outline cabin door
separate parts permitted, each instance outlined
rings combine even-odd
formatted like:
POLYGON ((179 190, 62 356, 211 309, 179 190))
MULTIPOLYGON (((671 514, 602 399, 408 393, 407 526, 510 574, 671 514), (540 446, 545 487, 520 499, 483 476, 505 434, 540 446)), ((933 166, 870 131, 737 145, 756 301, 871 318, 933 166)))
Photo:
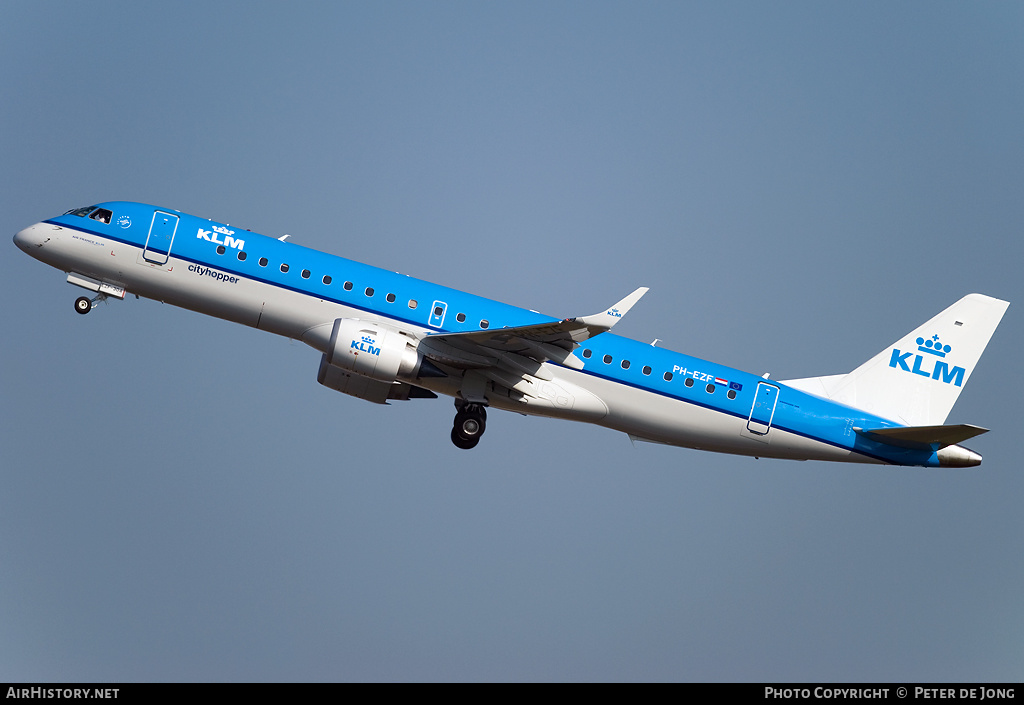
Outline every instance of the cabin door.
POLYGON ((165 264, 168 260, 179 219, 177 215, 159 211, 155 211, 143 253, 144 259, 155 264, 165 264))
POLYGON ((747 429, 753 433, 760 435, 766 435, 770 429, 778 397, 779 390, 777 386, 763 382, 759 382, 757 387, 756 394, 748 420, 747 429))

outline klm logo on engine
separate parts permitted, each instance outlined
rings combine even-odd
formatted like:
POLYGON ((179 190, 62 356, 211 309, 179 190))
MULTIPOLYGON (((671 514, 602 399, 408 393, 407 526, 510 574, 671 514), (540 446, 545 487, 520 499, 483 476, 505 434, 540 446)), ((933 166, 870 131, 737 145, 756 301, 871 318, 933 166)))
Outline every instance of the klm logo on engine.
POLYGON ((197 238, 206 240, 216 244, 241 250, 244 250, 245 241, 233 237, 235 231, 229 229, 221 226, 212 226, 212 230, 198 229, 197 238), (223 240, 218 237, 223 235, 223 240))
POLYGON ((941 344, 938 335, 933 335, 931 339, 917 338, 918 352, 903 352, 897 348, 893 349, 889 365, 891 367, 960 387, 963 382, 965 371, 963 367, 955 366, 951 368, 944 359, 951 351, 951 346, 941 344))
POLYGON ((375 347, 375 341, 372 337, 364 336, 359 340, 352 340, 350 346, 350 350, 354 349, 363 352, 373 355, 379 356, 381 351, 380 347, 375 347))

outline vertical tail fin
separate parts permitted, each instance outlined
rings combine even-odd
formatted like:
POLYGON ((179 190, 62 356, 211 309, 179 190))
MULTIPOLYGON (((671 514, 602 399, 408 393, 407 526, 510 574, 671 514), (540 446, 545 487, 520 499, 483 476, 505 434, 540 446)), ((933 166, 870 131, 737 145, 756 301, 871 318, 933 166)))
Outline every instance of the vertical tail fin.
POLYGON ((788 381, 787 385, 858 408, 908 426, 923 426, 943 424, 1008 307, 1008 302, 979 294, 969 294, 848 374, 788 381))

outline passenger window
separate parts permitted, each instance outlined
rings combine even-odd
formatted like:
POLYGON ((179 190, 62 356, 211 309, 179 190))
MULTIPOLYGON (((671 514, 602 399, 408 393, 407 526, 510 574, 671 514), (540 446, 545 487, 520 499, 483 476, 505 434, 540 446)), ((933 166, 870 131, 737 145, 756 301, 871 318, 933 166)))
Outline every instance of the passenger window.
POLYGON ((625 369, 629 369, 631 363, 627 360, 623 360, 621 364, 622 369, 627 370, 625 369))
POLYGON ((642 369, 642 373, 645 375, 650 375, 653 369, 649 366, 644 366, 642 369))
POLYGON ((663 376, 664 380, 667 381, 671 381, 674 375, 670 372, 665 372, 663 376))
POLYGON ((349 281, 346 281, 343 286, 344 290, 349 291, 353 290, 353 283, 349 281))
POLYGON ((458 313, 456 317, 457 321, 461 323, 466 321, 466 317, 464 313, 458 313))
POLYGON ((485 319, 484 319, 480 321, 480 327, 483 329, 487 329, 489 326, 489 321, 485 319))
POLYGON ((389 303, 394 303, 396 299, 396 297, 393 293, 389 293, 386 297, 386 301, 389 303))
POLYGON ((727 395, 730 400, 734 400, 736 397, 736 391, 730 389, 727 394, 727 395))
POLYGON ((268 259, 264 257, 260 258, 258 262, 259 266, 264 267, 268 266, 268 259))
POLYGON ((226 251, 225 246, 221 245, 217 247, 216 251, 218 255, 224 255, 226 251))
POLYGON ((237 255, 237 259, 240 261, 245 261, 247 257, 247 253, 243 251, 239 251, 237 255))
POLYGON ((414 299, 410 299, 408 305, 409 309, 416 309, 418 305, 418 302, 414 299))
POLYGON ((716 388, 714 384, 713 383, 709 383, 706 387, 706 391, 710 394, 710 393, 714 393, 716 388))
POLYGON ((324 285, 330 285, 332 281, 332 277, 329 275, 325 275, 322 280, 324 285))
POLYGON ((603 362, 606 364, 610 364, 612 361, 612 356, 607 354, 603 356, 603 362))
POLYGON ((592 351, 589 349, 584 349, 582 353, 582 357, 589 359, 592 355, 592 351))
POLYGON ((280 270, 283 274, 288 272, 290 268, 288 264, 282 263, 280 266, 280 270))
POLYGON ((365 290, 365 295, 368 297, 372 297, 374 294, 374 289, 371 287, 367 287, 365 290))
POLYGON ((303 269, 301 273, 302 278, 306 279, 310 278, 311 274, 310 270, 306 269, 303 269))
POLYGON ((692 378, 687 378, 684 383, 686 387, 692 387, 694 383, 692 378))

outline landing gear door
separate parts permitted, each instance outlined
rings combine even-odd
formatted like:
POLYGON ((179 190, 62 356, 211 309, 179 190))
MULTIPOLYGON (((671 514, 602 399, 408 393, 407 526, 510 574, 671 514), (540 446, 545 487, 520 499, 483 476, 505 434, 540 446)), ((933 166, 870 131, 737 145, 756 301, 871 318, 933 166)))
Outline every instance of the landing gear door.
POLYGON ((435 301, 432 305, 429 321, 429 326, 437 328, 442 328, 443 323, 446 312, 447 304, 441 301, 435 301))
POLYGON ((144 259, 155 264, 165 264, 168 260, 179 219, 177 215, 155 210, 143 255, 144 259))
POLYGON ((763 436, 769 433, 778 397, 779 387, 761 381, 757 387, 756 394, 748 420, 747 429, 752 433, 763 436))

